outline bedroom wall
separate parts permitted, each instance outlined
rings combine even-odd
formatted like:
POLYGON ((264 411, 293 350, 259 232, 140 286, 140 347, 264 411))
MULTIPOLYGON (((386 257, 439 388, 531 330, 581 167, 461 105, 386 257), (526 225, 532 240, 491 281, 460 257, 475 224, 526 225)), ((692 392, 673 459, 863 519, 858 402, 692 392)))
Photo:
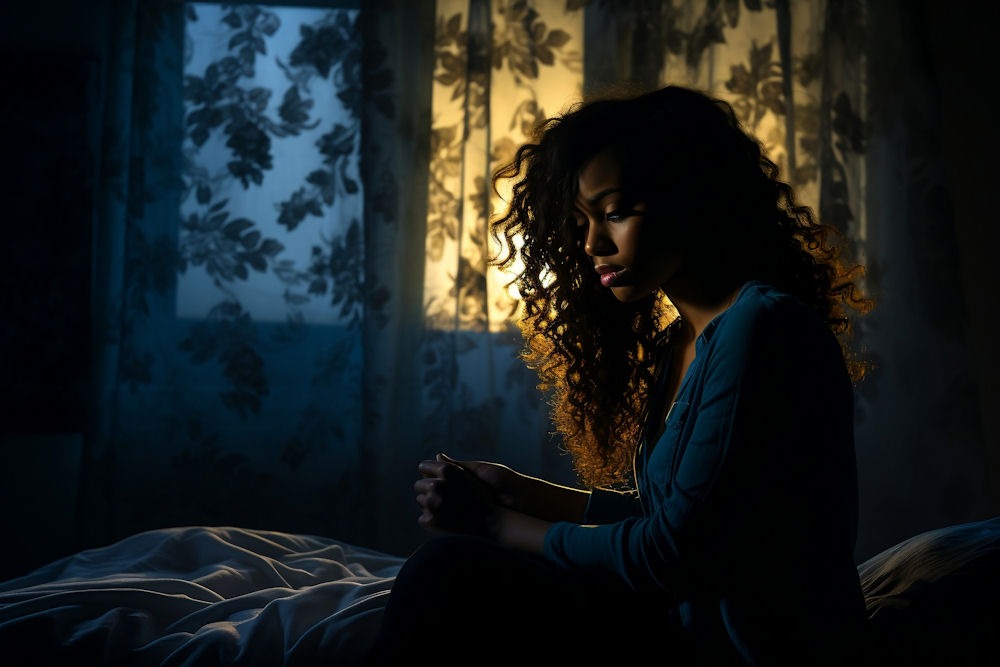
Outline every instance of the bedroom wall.
POLYGON ((959 2, 946 3, 922 2, 928 32, 932 69, 941 97, 941 133, 944 165, 952 192, 957 236, 962 262, 960 278, 968 311, 967 322, 981 396, 979 405, 984 427, 983 464, 990 476, 992 509, 1000 512, 1000 344, 1000 294, 1000 273, 997 269, 997 252, 1000 247, 1000 221, 997 216, 1000 175, 1000 121, 990 88, 996 77, 995 57, 984 48, 993 42, 1000 10, 996 3, 959 2))
POLYGON ((4 259, 0 297, 0 417, 0 531, 6 548, 0 549, 0 580, 76 550, 76 506, 89 374, 89 274, 91 196, 93 156, 86 144, 95 114, 94 72, 98 61, 103 4, 66 1, 44 3, 10 2, 0 5, 0 80, 5 89, 0 99, 0 143, 6 151, 0 167, 0 207, 3 223, 0 252, 4 259))
MULTIPOLYGON (((995 216, 1000 148, 995 109, 982 101, 993 77, 992 58, 978 56, 990 42, 997 9, 971 2, 918 2, 911 16, 927 33, 925 60, 905 61, 921 68, 938 92, 938 131, 953 211, 960 274, 954 282, 962 291, 972 370, 979 392, 978 404, 969 413, 983 434, 976 451, 953 456, 947 443, 929 455, 915 456, 908 444, 889 438, 862 458, 862 524, 859 554, 863 558, 913 533, 946 523, 1000 514, 1000 350, 995 343, 1000 337, 996 308, 999 285, 995 255, 1000 242, 995 216), (949 469, 957 479, 975 479, 979 490, 973 500, 954 506, 942 501, 954 479, 942 477, 941 469, 949 469)), ((76 494, 81 435, 71 416, 57 425, 52 415, 72 413, 57 409, 50 415, 26 415, 9 404, 0 406, 0 502, 5 509, 0 516, 0 535, 4 535, 6 548, 0 550, 0 580, 13 576, 75 550, 76 494)), ((34 57, 52 60, 81 61, 100 57, 102 9, 109 4, 62 0, 48 3, 4 3, 0 9, 0 49, 8 63, 34 57)), ((10 212, 15 193, 7 182, 0 184, 8 239, 13 225, 19 225, 27 240, 49 246, 49 254, 36 258, 39 270, 65 268, 67 258, 87 248, 59 248, 52 244, 53 228, 26 216, 23 200, 10 212)), ((65 313, 42 308, 4 314, 3 326, 11 329, 58 323, 68 338, 86 341, 87 327, 65 321, 65 313)), ((74 187, 78 163, 57 163, 34 175, 49 188, 74 187)), ((4 273, 4 304, 15 294, 33 290, 33 285, 11 284, 11 272, 4 273)), ((918 425, 921 417, 906 403, 892 405, 894 415, 918 425)), ((917 326, 905 334, 912 349, 922 349, 924 331, 917 326)), ((24 169, 25 155, 6 155, 7 170, 24 169)), ((9 390, 15 382, 6 365, 0 383, 9 390)), ((941 357, 929 346, 923 360, 932 366, 941 357)), ((19 130, 6 125, 3 137, 19 130)))

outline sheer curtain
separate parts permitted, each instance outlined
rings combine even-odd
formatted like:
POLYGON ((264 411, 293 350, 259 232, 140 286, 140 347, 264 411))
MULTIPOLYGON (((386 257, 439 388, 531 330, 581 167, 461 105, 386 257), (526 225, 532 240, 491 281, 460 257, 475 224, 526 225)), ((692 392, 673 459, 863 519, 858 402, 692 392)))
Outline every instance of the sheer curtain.
MULTIPOLYGON (((505 317, 511 302, 502 276, 486 266, 491 247, 485 224, 499 202, 489 194, 489 176, 544 117, 560 112, 585 94, 627 81, 646 87, 668 83, 692 84, 730 100, 807 202, 852 239, 855 259, 872 262, 867 112, 869 102, 866 4, 807 0, 771 3, 567 0, 387 0, 256 4, 252 3, 117 2, 105 63, 100 180, 96 211, 95 382, 81 484, 81 541, 92 544, 154 526, 210 523, 320 533, 402 554, 420 541, 411 490, 417 460, 437 453, 502 460, 524 471, 572 483, 569 460, 561 454, 534 378, 518 361, 519 336, 505 317)), ((878 408, 878 396, 860 394, 861 415, 878 408)))

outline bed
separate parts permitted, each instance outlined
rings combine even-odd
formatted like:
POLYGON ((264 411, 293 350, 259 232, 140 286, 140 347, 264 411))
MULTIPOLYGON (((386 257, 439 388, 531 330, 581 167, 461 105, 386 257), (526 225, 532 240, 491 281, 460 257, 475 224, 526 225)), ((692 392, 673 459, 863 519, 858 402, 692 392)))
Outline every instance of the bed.
MULTIPOLYGON (((0 585, 0 658, 6 665, 361 665, 372 646, 384 601, 403 559, 325 537, 227 527, 195 526, 160 529, 137 534, 105 547, 79 552, 0 585)), ((871 622, 871 649, 864 663, 887 665, 969 665, 1000 664, 1000 516, 921 533, 859 564, 871 622)))
POLYGON ((227 527, 198 526, 162 529, 137 534, 109 546, 80 552, 0 585, 0 662, 9 665, 315 665, 361 665, 373 641, 385 597, 403 559, 323 537, 227 527))

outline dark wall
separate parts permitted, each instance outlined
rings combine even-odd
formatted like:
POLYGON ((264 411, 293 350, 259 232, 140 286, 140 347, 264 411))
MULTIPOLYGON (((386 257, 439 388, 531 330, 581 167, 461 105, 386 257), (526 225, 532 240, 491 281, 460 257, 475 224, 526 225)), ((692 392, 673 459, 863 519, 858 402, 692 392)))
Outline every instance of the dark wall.
POLYGON ((75 551, 78 479, 90 381, 90 305, 91 243, 95 166, 92 140, 96 137, 104 2, 65 0, 56 2, 7 2, 0 4, 0 139, 5 155, 0 167, 0 255, 4 258, 0 276, 0 503, 0 531, 6 548, 0 550, 0 580, 75 551))
POLYGON ((984 455, 992 486, 994 506, 1000 503, 1000 344, 1000 271, 997 254, 1000 249, 1000 218, 997 214, 1000 192, 1000 125, 991 90, 997 78, 996 58, 992 48, 996 41, 1000 7, 996 4, 965 1, 945 3, 928 1, 921 3, 928 32, 934 78, 940 95, 940 127, 945 168, 952 194, 957 236, 962 261, 961 280, 967 308, 967 322, 981 396, 980 406, 985 434, 984 455))
POLYGON ((863 559, 918 533, 948 524, 990 517, 1000 511, 997 459, 996 386, 997 352, 991 342, 997 333, 993 293, 1000 281, 990 274, 997 235, 990 224, 989 182, 995 181, 997 168, 992 162, 998 146, 996 126, 982 112, 981 87, 989 78, 990 12, 968 2, 941 4, 899 0, 864 3, 867 49, 866 55, 865 252, 877 308, 859 324, 877 366, 860 387, 857 425, 861 508, 857 557, 863 559))

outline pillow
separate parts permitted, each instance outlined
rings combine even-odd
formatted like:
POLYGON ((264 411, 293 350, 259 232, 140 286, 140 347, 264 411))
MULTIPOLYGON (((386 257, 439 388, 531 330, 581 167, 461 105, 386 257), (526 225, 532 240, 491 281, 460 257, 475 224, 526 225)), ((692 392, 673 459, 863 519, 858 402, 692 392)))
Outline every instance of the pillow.
POLYGON ((954 525, 918 534, 864 561, 858 568, 869 618, 871 665, 913 665, 934 664, 952 666, 989 664, 1000 657, 1000 515, 989 519, 954 525))

